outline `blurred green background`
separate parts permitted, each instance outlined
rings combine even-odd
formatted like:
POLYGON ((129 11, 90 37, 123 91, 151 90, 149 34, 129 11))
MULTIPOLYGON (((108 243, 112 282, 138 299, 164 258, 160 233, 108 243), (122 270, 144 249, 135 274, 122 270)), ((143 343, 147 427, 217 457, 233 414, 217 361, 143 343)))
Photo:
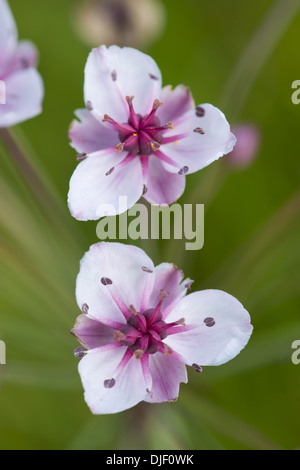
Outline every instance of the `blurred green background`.
POLYGON ((83 70, 90 47, 82 41, 72 23, 74 9, 81 0, 11 0, 10 4, 17 22, 20 39, 30 38, 37 46, 40 54, 39 69, 44 80, 46 93, 43 114, 13 129, 28 157, 22 169, 11 157, 1 142, 0 211, 1 288, 0 339, 6 342, 8 364, 0 366, 0 449, 294 449, 300 447, 300 366, 292 363, 292 342, 300 338, 300 287, 299 276, 300 254, 300 144, 299 137, 300 107, 291 103, 292 82, 300 78, 299 52, 300 0, 255 0, 249 2, 234 0, 165 0, 166 24, 161 36, 144 50, 156 60, 161 69, 165 85, 183 83, 190 86, 197 103, 209 102, 221 108, 232 125, 251 121, 260 129, 262 141, 257 157, 247 168, 238 170, 230 167, 224 159, 187 178, 187 187, 180 203, 205 203, 205 246, 200 252, 184 251, 185 240, 137 241, 157 264, 166 261, 174 262, 194 281, 193 290, 216 288, 225 290, 238 298, 251 314, 254 332, 248 346, 239 356, 227 364, 216 368, 205 368, 201 375, 189 369, 189 384, 182 385, 177 403, 154 405, 141 404, 130 410, 113 416, 93 416, 83 400, 83 391, 72 351, 78 344, 69 332, 79 312, 75 299, 75 282, 81 257, 97 239, 95 222, 78 222, 70 216, 66 203, 69 179, 76 166, 76 153, 69 145, 67 131, 75 110, 83 105, 83 70))

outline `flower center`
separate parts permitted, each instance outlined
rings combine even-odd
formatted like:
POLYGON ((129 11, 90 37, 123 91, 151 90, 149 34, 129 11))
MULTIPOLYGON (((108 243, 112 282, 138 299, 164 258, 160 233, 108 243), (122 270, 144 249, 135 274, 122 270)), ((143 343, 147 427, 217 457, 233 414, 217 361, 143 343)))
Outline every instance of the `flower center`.
POLYGON ((132 310, 132 315, 128 318, 127 323, 114 333, 114 340, 119 342, 130 349, 139 360, 145 354, 143 353, 153 354, 157 352, 161 352, 165 354, 173 354, 171 348, 162 342, 168 335, 173 333, 175 328, 179 326, 185 326, 184 319, 169 324, 162 320, 161 304, 167 294, 165 291, 161 291, 160 299, 156 307, 147 310, 142 313, 135 312, 133 307, 132 310))
POLYGON ((160 121, 156 114, 157 109, 163 104, 158 100, 154 100, 151 112, 147 115, 143 117, 135 112, 132 102, 133 102, 134 96, 127 96, 126 99, 129 109, 129 118, 127 123, 120 124, 115 121, 105 113, 103 122, 107 122, 113 126, 118 132, 120 141, 115 148, 117 152, 127 151, 132 155, 149 155, 158 150, 163 139, 163 132, 169 129, 173 129, 173 125, 171 121, 161 127, 160 121))

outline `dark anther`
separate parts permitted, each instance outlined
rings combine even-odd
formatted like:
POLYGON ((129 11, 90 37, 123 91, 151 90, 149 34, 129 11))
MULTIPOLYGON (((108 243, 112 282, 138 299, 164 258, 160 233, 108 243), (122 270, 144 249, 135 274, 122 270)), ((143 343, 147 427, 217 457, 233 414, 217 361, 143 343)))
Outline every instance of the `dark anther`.
POLYGON ((199 106, 197 106, 196 109, 196 116, 199 117, 204 117, 205 113, 205 109, 203 107, 199 106))
POLYGON ((86 106, 87 110, 92 111, 93 109, 93 107, 91 101, 87 101, 86 104, 86 106))
POLYGON ((142 270, 147 273, 153 273, 153 271, 148 268, 144 266, 142 266, 142 270))
POLYGON ((157 77, 151 73, 149 75, 151 79, 155 80, 159 80, 158 77, 157 77))
POLYGON ((199 364, 193 363, 192 366, 197 372, 202 372, 202 370, 201 366, 197 365, 199 364))
POLYGON ((145 195, 146 194, 148 190, 146 185, 144 183, 143 188, 142 196, 143 195, 145 195))
POLYGON ((111 378, 113 379, 108 379, 104 381, 104 386, 106 389, 110 389, 110 388, 114 387, 115 383, 116 383, 115 379, 111 378))
POLYGON ((89 310, 89 307, 85 302, 82 306, 82 313, 86 315, 87 315, 89 310))
POLYGON ((112 174, 112 173, 115 169, 115 167, 112 167, 107 173, 106 171, 106 176, 108 176, 112 174))
POLYGON ((113 72, 112 70, 111 77, 114 82, 115 81, 117 80, 117 74, 115 70, 113 72))
POLYGON ((189 170, 190 169, 186 166, 185 166, 179 170, 178 173, 180 175, 185 175, 189 170))
POLYGON ((210 317, 208 317, 204 319, 204 322, 207 327, 212 327, 214 326, 216 322, 215 322, 214 318, 210 317))
POLYGON ((87 158, 87 154, 85 153, 82 153, 78 154, 76 158, 78 162, 79 161, 82 161, 86 159, 87 158))
POLYGON ((73 351, 74 357, 80 359, 84 357, 86 353, 86 351, 84 347, 79 347, 77 348, 73 351))
POLYGON ((200 133, 198 134, 204 135, 205 133, 205 132, 202 128, 198 127, 194 129, 195 134, 196 133, 200 133))
POLYGON ((104 277, 101 278, 101 283, 106 286, 107 285, 112 285, 112 280, 108 278, 104 277))

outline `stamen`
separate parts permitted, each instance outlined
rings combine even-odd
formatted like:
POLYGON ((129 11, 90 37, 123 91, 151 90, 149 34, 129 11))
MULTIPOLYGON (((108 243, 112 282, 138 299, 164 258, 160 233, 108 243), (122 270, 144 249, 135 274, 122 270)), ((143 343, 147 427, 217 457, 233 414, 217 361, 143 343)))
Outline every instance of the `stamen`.
POLYGON ((87 315, 89 310, 89 307, 85 302, 82 306, 82 313, 86 315, 87 315))
POLYGON ((201 371, 202 373, 202 369, 201 366, 197 365, 199 364, 193 363, 192 366, 196 371, 200 373, 201 371))
POLYGON ((154 141, 150 143, 151 146, 154 152, 155 152, 160 148, 160 144, 158 142, 154 141))
POLYGON ((153 74, 151 72, 149 75, 151 79, 155 80, 159 80, 159 78, 153 74))
POLYGON ((189 172, 189 167, 187 166, 185 166, 178 171, 178 175, 183 175, 187 174, 188 170, 189 172))
POLYGON ((128 307, 128 311, 134 315, 137 315, 138 313, 133 305, 132 304, 128 307))
POLYGON ((146 185, 144 183, 143 188, 142 195, 145 195, 146 194, 148 190, 146 185))
POLYGON ((205 133, 205 132, 202 128, 198 127, 194 129, 194 132, 197 133, 204 135, 205 133))
POLYGON ((112 285, 112 280, 106 277, 102 277, 101 279, 101 283, 106 286, 108 285, 112 285))
POLYGON ((73 351, 74 357, 79 359, 83 358, 86 354, 86 349, 83 347, 79 347, 77 348, 73 351))
POLYGON ((145 352, 145 351, 141 349, 136 349, 138 350, 135 350, 133 354, 134 354, 137 359, 141 359, 143 356, 145 352))
POLYGON ((138 129, 140 121, 140 116, 135 113, 132 103, 134 98, 134 96, 126 96, 126 98, 125 98, 128 104, 129 108, 129 124, 134 127, 134 130, 138 129))
POLYGON ((118 143, 115 147, 115 149, 116 151, 121 153, 124 149, 124 145, 125 147, 124 143, 118 143))
POLYGON ((144 266, 142 266, 142 270, 147 273, 153 273, 153 271, 148 268, 144 266))
POLYGON ((115 169, 115 167, 112 167, 107 173, 106 171, 106 176, 108 176, 112 174, 115 169))
POLYGON ((214 326, 216 322, 215 322, 214 318, 210 317, 208 317, 204 319, 204 322, 207 327, 212 327, 214 326))
POLYGON ((110 388, 114 387, 116 382, 114 378, 110 379, 108 379, 104 381, 104 386, 106 389, 110 389, 110 388))
POLYGON ((93 109, 93 107, 91 101, 88 100, 86 103, 86 106, 87 110, 92 111, 93 109))
POLYGON ((198 105, 195 109, 196 115, 198 117, 204 117, 205 115, 205 109, 203 107, 199 106, 198 105))
POLYGON ((76 158, 78 162, 79 161, 82 161, 86 159, 87 158, 87 154, 85 153, 82 153, 78 154, 76 158))
POLYGON ((115 81, 117 80, 117 74, 115 70, 113 72, 112 70, 111 77, 114 82, 115 81))

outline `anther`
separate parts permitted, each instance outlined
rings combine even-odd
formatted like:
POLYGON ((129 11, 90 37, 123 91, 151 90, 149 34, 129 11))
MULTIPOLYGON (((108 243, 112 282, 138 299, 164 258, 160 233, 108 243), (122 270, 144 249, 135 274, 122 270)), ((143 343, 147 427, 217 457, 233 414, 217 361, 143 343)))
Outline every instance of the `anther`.
POLYGON ((119 143, 115 146, 115 150, 119 152, 122 152, 124 149, 124 143, 119 143))
POLYGON ((158 150, 160 148, 160 144, 158 142, 154 141, 150 143, 151 147, 152 148, 154 152, 158 150))
POLYGON ((153 273, 153 271, 148 268, 144 266, 142 266, 142 270, 147 273, 153 273))
POLYGON ((153 103, 152 111, 153 110, 157 110, 160 106, 164 106, 162 105, 164 104, 157 99, 155 99, 153 103))
POLYGON ((129 106, 133 105, 132 104, 133 98, 134 100, 134 95, 130 96, 126 96, 126 98, 125 98, 129 106))
POLYGON ((203 107, 199 106, 198 105, 195 109, 196 115, 198 117, 204 117, 205 115, 205 109, 203 107))
POLYGON ((89 310, 89 307, 85 302, 82 306, 82 313, 86 315, 87 315, 89 310))
POLYGON ((151 73, 149 75, 151 79, 155 80, 159 80, 159 78, 151 73))
POLYGON ((164 351, 164 355, 170 355, 174 352, 173 351, 168 345, 164 344, 164 349, 163 347, 164 351))
POLYGON ((195 281, 191 280, 184 285, 184 286, 187 290, 191 290, 191 287, 194 282, 195 281))
POLYGON ((194 129, 195 134, 196 133, 200 133, 198 134, 204 135, 205 133, 205 132, 202 128, 198 127, 194 129))
POLYGON ((93 107, 91 101, 87 101, 86 104, 86 106, 87 110, 92 111, 93 109, 93 107))
POLYGON ((215 322, 214 318, 210 317, 208 317, 204 319, 204 322, 207 327, 212 327, 214 326, 216 322, 215 322))
POLYGON ((114 332, 114 336, 113 338, 115 342, 117 342, 121 341, 125 338, 125 334, 123 333, 119 330, 115 330, 114 332))
POLYGON ((163 299, 169 295, 169 292, 168 292, 163 289, 161 289, 160 294, 160 298, 159 296, 160 301, 165 300, 163 299))
POLYGON ((133 354, 134 354, 137 359, 141 359, 143 356, 145 351, 141 349, 136 349, 133 354))
POLYGON ((104 386, 106 389, 110 389, 110 388, 114 387, 116 382, 115 379, 111 378, 113 379, 108 379, 104 381, 104 386))
POLYGON ((146 185, 144 183, 143 188, 142 195, 145 195, 147 193, 148 189, 146 185))
POLYGON ((189 171, 189 167, 185 166, 179 170, 178 173, 180 175, 184 175, 189 171))
POLYGON ((131 305, 128 307, 128 311, 134 315, 138 315, 138 313, 133 305, 131 305))
POLYGON ((113 72, 112 70, 111 77, 114 82, 115 81, 117 80, 117 74, 115 70, 113 72))
POLYGON ((112 285, 112 280, 106 277, 102 277, 101 279, 101 283, 106 286, 107 285, 112 285))
POLYGON ((78 154, 76 158, 78 162, 79 161, 82 161, 86 159, 87 158, 87 154, 85 153, 82 153, 78 154))
POLYGON ((77 348, 73 351, 74 357, 80 359, 84 357, 86 353, 86 349, 83 347, 79 347, 77 348))
POLYGON ((192 366, 196 371, 200 373, 201 371, 202 373, 202 369, 201 366, 197 365, 199 364, 193 363, 192 366))
POLYGON ((106 176, 108 176, 112 174, 112 173, 115 169, 115 167, 112 167, 107 173, 106 171, 106 176))

